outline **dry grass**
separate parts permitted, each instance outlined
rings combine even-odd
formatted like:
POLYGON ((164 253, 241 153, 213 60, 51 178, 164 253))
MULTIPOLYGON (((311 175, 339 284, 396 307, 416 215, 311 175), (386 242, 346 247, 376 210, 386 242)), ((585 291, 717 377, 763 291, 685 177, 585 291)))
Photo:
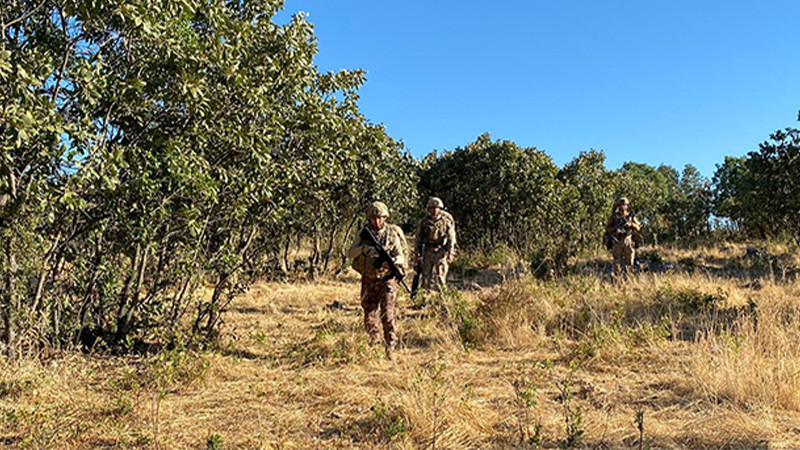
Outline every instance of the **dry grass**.
POLYGON ((222 448, 436 448, 445 449, 558 447, 572 435, 574 446, 593 448, 638 447, 637 411, 644 415, 644 447, 659 448, 800 448, 800 303, 800 281, 762 281, 756 285, 740 278, 719 276, 745 249, 731 245, 724 249, 660 250, 665 261, 694 258, 694 273, 643 274, 622 289, 605 282, 599 273, 574 274, 554 283, 522 278, 477 291, 429 297, 430 308, 412 312, 407 298, 401 299, 399 324, 401 345, 394 362, 386 360, 381 349, 370 347, 363 331, 357 284, 351 279, 310 284, 261 284, 239 299, 227 315, 221 348, 204 353, 174 351, 143 358, 69 354, 43 362, 4 363, 0 377, 0 443, 22 448, 204 448, 220 443, 222 448))

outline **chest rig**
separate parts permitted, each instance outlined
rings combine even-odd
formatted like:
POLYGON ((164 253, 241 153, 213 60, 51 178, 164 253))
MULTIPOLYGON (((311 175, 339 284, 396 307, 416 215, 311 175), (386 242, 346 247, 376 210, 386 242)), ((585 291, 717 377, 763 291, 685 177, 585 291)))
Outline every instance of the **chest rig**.
POLYGON ((436 220, 428 218, 423 225, 423 239, 425 243, 426 249, 437 250, 443 246, 447 236, 447 222, 444 217, 440 217, 436 220))

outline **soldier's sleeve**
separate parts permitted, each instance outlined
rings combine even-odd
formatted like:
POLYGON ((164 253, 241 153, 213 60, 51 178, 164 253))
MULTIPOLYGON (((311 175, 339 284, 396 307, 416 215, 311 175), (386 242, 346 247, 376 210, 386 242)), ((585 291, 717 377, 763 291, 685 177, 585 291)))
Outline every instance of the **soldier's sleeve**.
POLYGON ((608 220, 606 226, 606 232, 610 232, 609 233, 614 230, 615 226, 615 219, 613 215, 611 215, 608 220))
POLYGON ((361 255, 365 250, 367 246, 363 244, 360 235, 360 227, 359 232, 356 234, 355 239, 348 251, 348 256, 350 259, 354 259, 361 255))
POLYGON ((399 227, 395 227, 394 230, 393 237, 395 241, 394 246, 397 252, 397 253, 394 257, 395 264, 402 269, 406 269, 406 257, 405 255, 407 246, 407 242, 403 232, 399 227))
POLYGON ((454 255, 454 252, 456 244, 456 236, 455 223, 451 215, 449 218, 447 230, 446 251, 452 255, 454 255))

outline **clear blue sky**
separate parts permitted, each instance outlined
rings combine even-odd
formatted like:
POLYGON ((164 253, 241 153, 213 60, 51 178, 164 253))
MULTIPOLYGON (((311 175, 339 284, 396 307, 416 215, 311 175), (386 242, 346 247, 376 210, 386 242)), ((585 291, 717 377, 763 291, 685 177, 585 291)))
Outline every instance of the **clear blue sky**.
POLYGON ((739 156, 756 149, 775 129, 800 126, 796 119, 800 104, 800 1, 558 1, 447 1, 288 0, 275 21, 282 23, 299 10, 307 12, 320 43, 316 63, 323 71, 360 68, 367 71, 367 81, 361 92, 361 110, 373 123, 381 123, 416 156, 465 145, 483 133, 546 151, 561 166, 582 151, 592 148, 604 151, 611 170, 626 161, 671 165, 679 169, 689 162, 709 177, 725 155, 739 156))

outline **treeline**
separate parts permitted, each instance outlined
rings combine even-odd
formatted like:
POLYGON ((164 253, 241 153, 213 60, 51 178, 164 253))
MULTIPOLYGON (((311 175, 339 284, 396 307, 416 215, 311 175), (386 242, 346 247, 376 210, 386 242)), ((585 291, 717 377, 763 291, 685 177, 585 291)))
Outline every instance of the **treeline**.
POLYGON ((587 151, 560 168, 543 152, 483 136, 462 148, 417 160, 358 110, 358 90, 364 79, 363 71, 319 72, 313 61, 317 49, 312 25, 299 15, 283 26, 273 20, 283 1, 154 0, 94 1, 17 0, 0 9, 0 339, 8 356, 49 347, 128 349, 146 342, 170 345, 212 342, 230 301, 259 277, 313 276, 347 267, 343 251, 363 217, 362 208, 376 198, 390 205, 393 222, 409 227, 421 216, 427 195, 439 195, 457 220, 463 247, 490 249, 502 243, 520 252, 535 270, 560 270, 577 251, 596 246, 614 197, 626 194, 640 213, 652 241, 689 239, 709 232, 712 214, 726 218, 731 228, 764 237, 796 232, 800 200, 796 190, 798 131, 786 129, 746 158, 725 160, 712 180, 705 179, 690 165, 681 170, 630 163, 615 171, 606 170, 602 152, 587 151))
POLYGON ((542 272, 560 271, 565 267, 568 259, 579 251, 598 246, 615 199, 623 195, 629 198, 641 220, 646 223, 645 233, 652 242, 691 238, 709 232, 711 209, 712 185, 693 166, 688 165, 680 172, 669 166, 652 167, 645 164, 625 163, 622 168, 612 171, 605 168, 605 154, 594 150, 583 152, 563 167, 559 167, 543 152, 534 148, 522 148, 509 141, 492 141, 488 135, 483 135, 475 142, 442 155, 430 154, 422 162, 421 193, 439 194, 458 221, 461 242, 487 250, 499 244, 507 245, 530 260, 533 269, 542 272))
POLYGON ((775 132, 756 150, 740 158, 726 157, 709 180, 689 163, 681 171, 666 165, 656 167, 630 161, 614 171, 606 169, 604 153, 593 150, 583 152, 563 167, 559 167, 543 152, 534 148, 522 148, 509 141, 493 140, 486 134, 464 147, 438 155, 432 152, 421 161, 420 196, 439 195, 457 220, 462 244, 487 251, 500 244, 509 246, 527 259, 535 272, 551 273, 563 270, 569 258, 581 251, 598 246, 615 198, 626 196, 632 202, 633 210, 644 224, 643 233, 648 243, 690 242, 713 233, 728 237, 788 240, 800 245, 800 130, 789 128, 775 132))
POLYGON ((126 349, 143 342, 210 342, 230 301, 265 270, 289 271, 288 248, 301 237, 313 241, 310 272, 320 271, 340 257, 333 253, 333 239, 347 231, 359 209, 374 197, 386 199, 397 211, 410 210, 416 195, 415 162, 381 127, 369 123, 359 111, 357 90, 365 78, 361 71, 319 72, 313 62, 317 47, 312 27, 301 14, 282 26, 272 20, 282 1, 154 0, 97 1, 20 0, 4 4, 0 12, 0 305, 2 344, 10 357, 22 350, 79 345, 126 349), (210 286, 210 295, 199 295, 202 286, 210 286))
POLYGON ((715 214, 730 220, 733 227, 749 236, 764 238, 779 238, 791 240, 797 243, 800 236, 800 129, 787 128, 773 133, 768 141, 761 143, 758 151, 751 152, 742 158, 726 157, 723 163, 718 165, 713 182, 714 188, 712 206, 715 214))

